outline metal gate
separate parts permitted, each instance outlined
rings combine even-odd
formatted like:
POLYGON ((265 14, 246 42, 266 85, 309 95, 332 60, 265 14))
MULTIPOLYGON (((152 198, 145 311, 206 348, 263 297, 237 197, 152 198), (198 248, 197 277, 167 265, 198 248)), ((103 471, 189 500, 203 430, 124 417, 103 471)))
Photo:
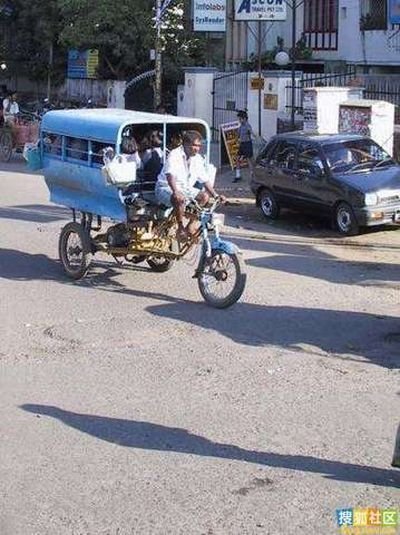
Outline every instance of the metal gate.
POLYGON ((213 139, 218 140, 220 124, 230 122, 237 119, 236 115, 238 110, 247 109, 248 99, 248 77, 249 73, 247 72, 233 72, 215 77, 213 81, 213 123, 212 125, 213 139))

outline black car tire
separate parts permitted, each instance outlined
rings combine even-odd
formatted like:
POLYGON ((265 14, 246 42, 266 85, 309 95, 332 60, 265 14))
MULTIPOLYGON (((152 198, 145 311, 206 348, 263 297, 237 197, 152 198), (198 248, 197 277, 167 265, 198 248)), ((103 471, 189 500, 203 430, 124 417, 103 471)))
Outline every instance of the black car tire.
POLYGON ((344 235, 351 236, 355 235, 359 233, 359 226, 355 215, 353 210, 350 205, 344 202, 340 202, 336 207, 335 212, 335 224, 336 228, 340 234, 344 235))
POLYGON ((271 219, 273 220, 279 217, 280 208, 273 193, 268 189, 263 188, 259 191, 258 196, 258 203, 260 207, 261 211, 263 215, 266 219, 271 219))

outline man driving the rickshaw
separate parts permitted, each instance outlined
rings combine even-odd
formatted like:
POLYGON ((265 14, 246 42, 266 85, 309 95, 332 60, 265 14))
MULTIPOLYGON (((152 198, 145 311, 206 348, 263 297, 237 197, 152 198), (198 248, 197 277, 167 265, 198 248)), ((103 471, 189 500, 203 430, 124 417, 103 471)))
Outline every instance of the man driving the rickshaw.
POLYGON ((197 131, 191 130, 185 132, 183 136, 183 144, 170 152, 163 168, 158 177, 155 191, 157 202, 166 206, 172 206, 176 214, 178 225, 177 238, 182 241, 191 237, 197 229, 197 221, 189 221, 186 228, 184 224, 185 208, 194 198, 199 205, 205 206, 211 197, 218 198, 206 169, 205 161, 200 152, 202 144, 202 135, 197 131))

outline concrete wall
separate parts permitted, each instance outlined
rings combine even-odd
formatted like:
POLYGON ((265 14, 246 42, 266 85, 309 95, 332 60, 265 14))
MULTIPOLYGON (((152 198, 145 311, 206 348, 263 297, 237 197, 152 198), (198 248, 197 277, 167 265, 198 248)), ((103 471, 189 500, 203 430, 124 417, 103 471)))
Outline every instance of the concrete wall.
POLYGON ((178 86, 178 115, 203 119, 211 126, 213 122, 213 95, 212 97, 214 75, 218 70, 211 68, 196 67, 185 69, 185 82, 184 87, 178 86))
MULTIPOLYGON (((287 71, 263 71, 264 87, 261 91, 261 102, 259 98, 259 90, 251 88, 251 81, 258 78, 258 72, 248 73, 247 100, 247 109, 250 123, 256 135, 261 134, 266 140, 277 133, 277 123, 279 118, 287 114, 286 102, 287 92, 286 88, 291 84, 291 73, 287 71), (261 129, 259 122, 261 118, 261 129)), ((178 107, 177 111, 178 115, 199 118, 205 120, 209 125, 213 125, 213 83, 214 77, 217 73, 216 69, 200 68, 190 68, 185 71, 185 84, 178 87, 177 96, 178 107)), ((237 101, 233 90, 235 86, 231 83, 232 93, 223 93, 226 100, 237 101)), ((301 72, 296 72, 296 79, 300 76, 301 72)), ((231 112, 235 115, 235 109, 231 112)), ((215 127, 220 126, 216 123, 215 127)))
MULTIPOLYGON (((377 72, 379 67, 390 66, 400 66, 400 33, 397 26, 393 30, 389 23, 387 31, 368 30, 361 33, 359 23, 361 14, 360 5, 360 0, 339 0, 338 21, 338 50, 330 50, 313 51, 313 59, 318 60, 355 63, 361 66, 368 64, 371 72, 377 72)), ((262 30, 266 36, 261 50, 271 49, 276 45, 278 37, 283 37, 285 48, 291 48, 292 11, 288 6, 287 11, 287 21, 273 22, 266 21, 262 23, 262 30)), ((257 23, 249 23, 250 30, 247 35, 248 43, 248 55, 257 53, 257 23)), ((300 38, 304 25, 304 12, 303 5, 299 5, 297 11, 296 21, 297 27, 296 41, 300 38)))
POLYGON ((322 59, 330 61, 342 61, 364 65, 370 65, 383 66, 387 65, 400 66, 400 34, 396 34, 397 28, 393 31, 388 23, 388 30, 372 30, 361 32, 359 24, 361 13, 359 0, 339 0, 338 29, 338 51, 314 51, 313 56, 314 59, 322 59))

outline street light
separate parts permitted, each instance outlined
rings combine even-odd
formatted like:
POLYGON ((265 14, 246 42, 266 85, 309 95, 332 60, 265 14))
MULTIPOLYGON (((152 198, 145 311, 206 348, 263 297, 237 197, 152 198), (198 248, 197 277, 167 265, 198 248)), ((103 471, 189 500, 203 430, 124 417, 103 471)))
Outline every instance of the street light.
POLYGON ((292 30, 291 63, 291 127, 293 131, 295 128, 295 111, 296 95, 295 80, 296 58, 296 22, 297 10, 304 2, 304 0, 284 0, 287 5, 292 11, 292 30))
POLYGON ((283 51, 280 51, 276 54, 274 59, 275 63, 279 66, 287 66, 290 60, 289 55, 288 56, 287 52, 282 50, 283 51))
POLYGON ((2 62, 0 65, 0 69, 3 71, 5 71, 7 68, 7 66, 5 62, 2 62))

